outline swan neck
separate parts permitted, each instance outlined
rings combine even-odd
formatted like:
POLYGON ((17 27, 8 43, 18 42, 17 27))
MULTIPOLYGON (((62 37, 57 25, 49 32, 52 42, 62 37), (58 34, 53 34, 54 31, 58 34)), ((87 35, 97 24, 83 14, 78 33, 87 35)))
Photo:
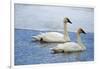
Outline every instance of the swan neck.
POLYGON ((83 44, 81 40, 80 33, 78 31, 77 36, 77 41, 79 45, 80 43, 80 46, 83 46, 83 44))
POLYGON ((64 23, 64 39, 67 40, 67 34, 68 36, 67 31, 68 33, 67 28, 67 23, 64 23))

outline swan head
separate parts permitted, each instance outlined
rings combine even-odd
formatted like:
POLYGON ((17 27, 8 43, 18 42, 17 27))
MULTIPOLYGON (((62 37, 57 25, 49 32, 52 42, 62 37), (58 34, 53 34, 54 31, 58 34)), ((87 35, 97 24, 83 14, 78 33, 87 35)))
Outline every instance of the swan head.
POLYGON ((86 32, 81 28, 79 28, 78 31, 80 33, 86 34, 86 32))
POLYGON ((65 17, 64 19, 64 23, 68 23, 72 24, 72 23, 68 17, 65 17))

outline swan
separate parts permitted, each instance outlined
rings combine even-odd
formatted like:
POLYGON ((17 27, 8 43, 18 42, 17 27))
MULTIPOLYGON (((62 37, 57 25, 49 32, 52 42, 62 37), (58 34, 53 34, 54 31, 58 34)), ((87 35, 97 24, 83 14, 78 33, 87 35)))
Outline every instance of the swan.
POLYGON ((64 52, 62 53, 67 52, 73 52, 82 51, 86 50, 86 48, 82 42, 81 40, 80 33, 82 33, 86 34, 84 30, 81 28, 79 28, 77 32, 77 43, 75 42, 68 42, 61 44, 59 44, 55 47, 51 48, 51 50, 55 53, 64 52))
POLYGON ((36 36, 32 36, 32 39, 39 40, 37 41, 50 42, 65 42, 70 41, 70 40, 67 30, 67 23, 73 24, 72 23, 67 16, 66 18, 65 16, 63 23, 64 21, 64 34, 62 34, 58 32, 50 32, 42 33, 36 36))

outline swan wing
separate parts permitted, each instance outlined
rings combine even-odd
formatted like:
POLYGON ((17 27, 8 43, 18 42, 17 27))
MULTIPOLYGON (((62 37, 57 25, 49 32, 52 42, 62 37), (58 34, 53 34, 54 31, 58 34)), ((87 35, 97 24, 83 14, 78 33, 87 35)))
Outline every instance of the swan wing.
POLYGON ((43 37, 44 41, 51 42, 58 42, 59 40, 59 42, 63 40, 63 34, 56 32, 49 32, 45 33, 45 35, 43 37))
POLYGON ((63 34, 56 32, 45 32, 47 33, 42 33, 36 36, 33 36, 31 37, 37 40, 40 40, 42 37, 43 41, 50 42, 65 42, 64 37, 63 39, 64 35, 63 34))
POLYGON ((78 44, 74 42, 69 42, 62 44, 58 44, 54 49, 58 50, 62 49, 60 50, 64 50, 64 52, 69 52, 76 51, 80 51, 81 50, 81 46, 78 44))
POLYGON ((45 34, 48 36, 51 37, 63 37, 63 34, 56 32, 49 32, 45 34))
POLYGON ((66 43, 62 46, 65 46, 63 48, 65 52, 70 51, 68 52, 72 51, 70 52, 75 51, 80 51, 81 50, 81 46, 77 43, 73 42, 70 42, 66 43))
POLYGON ((62 38, 63 36, 63 34, 56 32, 51 32, 47 33, 47 36, 53 38, 62 38))

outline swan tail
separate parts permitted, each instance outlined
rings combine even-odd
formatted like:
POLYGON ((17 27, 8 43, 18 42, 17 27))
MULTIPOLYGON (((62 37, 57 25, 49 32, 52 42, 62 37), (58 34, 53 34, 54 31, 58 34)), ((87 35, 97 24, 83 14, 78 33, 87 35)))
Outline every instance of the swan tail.
POLYGON ((56 53, 56 50, 54 48, 50 48, 52 54, 56 53))
POLYGON ((65 50, 61 49, 54 47, 56 48, 49 48, 51 49, 51 53, 63 53, 64 51, 65 50))
POLYGON ((42 39, 45 34, 40 32, 40 34, 36 36, 32 36, 32 40, 38 40, 38 41, 42 40, 41 37, 42 39))
POLYGON ((35 41, 35 40, 39 40, 41 39, 37 36, 32 36, 32 40, 35 41))

